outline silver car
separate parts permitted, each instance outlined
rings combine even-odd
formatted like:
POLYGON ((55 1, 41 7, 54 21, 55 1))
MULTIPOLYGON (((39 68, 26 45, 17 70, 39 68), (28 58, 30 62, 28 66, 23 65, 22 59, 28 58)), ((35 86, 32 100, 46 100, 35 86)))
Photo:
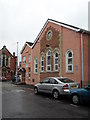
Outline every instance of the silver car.
POLYGON ((40 82, 35 85, 34 88, 34 93, 37 94, 40 92, 48 93, 52 94, 55 99, 59 98, 60 95, 66 95, 70 94, 70 90, 73 89, 79 88, 80 84, 79 86, 79 83, 77 83, 70 79, 65 77, 50 77, 46 78, 40 82))

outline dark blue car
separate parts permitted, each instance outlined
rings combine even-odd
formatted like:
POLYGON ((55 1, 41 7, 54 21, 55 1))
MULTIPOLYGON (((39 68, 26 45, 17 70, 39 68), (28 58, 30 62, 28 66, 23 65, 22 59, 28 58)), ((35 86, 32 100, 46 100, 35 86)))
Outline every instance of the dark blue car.
POLYGON ((71 98, 71 99, 74 105, 75 104, 77 105, 84 102, 88 103, 87 102, 90 104, 90 83, 89 85, 83 88, 80 88, 71 90, 70 94, 71 98))

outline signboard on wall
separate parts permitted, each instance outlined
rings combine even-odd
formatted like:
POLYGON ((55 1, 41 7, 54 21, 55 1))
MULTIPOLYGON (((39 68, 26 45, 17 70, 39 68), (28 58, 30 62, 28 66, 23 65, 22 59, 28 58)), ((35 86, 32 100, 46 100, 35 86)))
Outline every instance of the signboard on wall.
POLYGON ((26 67, 27 69, 28 65, 26 62, 26 67))

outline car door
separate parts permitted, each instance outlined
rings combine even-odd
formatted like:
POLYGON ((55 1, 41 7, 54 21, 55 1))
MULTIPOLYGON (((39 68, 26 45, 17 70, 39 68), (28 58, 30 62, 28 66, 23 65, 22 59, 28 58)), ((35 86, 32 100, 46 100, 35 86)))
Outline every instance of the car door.
POLYGON ((47 85, 47 91, 48 93, 52 93, 53 90, 57 83, 58 85, 58 82, 53 78, 49 78, 49 83, 47 85))
POLYGON ((90 99, 90 87, 85 87, 87 88, 84 88, 83 94, 82 97, 83 95, 83 100, 86 101, 88 101, 89 103, 90 99))
POLYGON ((44 92, 47 93, 47 86, 49 82, 49 78, 47 78, 45 79, 40 82, 39 89, 40 92, 44 92))

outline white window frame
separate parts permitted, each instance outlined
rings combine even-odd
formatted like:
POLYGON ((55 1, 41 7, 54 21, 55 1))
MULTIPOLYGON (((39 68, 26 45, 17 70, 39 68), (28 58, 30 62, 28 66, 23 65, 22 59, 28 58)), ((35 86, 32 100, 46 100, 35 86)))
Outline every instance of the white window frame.
POLYGON ((31 61, 31 54, 29 54, 29 64, 31 61))
POLYGON ((6 65, 8 68, 7 60, 8 62, 8 56, 6 56, 6 65))
POLYGON ((73 54, 72 50, 68 50, 66 53, 66 72, 71 73, 73 72, 73 54), (71 59, 72 59, 72 63, 70 64, 68 64, 68 60, 71 59), (71 51, 72 55, 72 57, 68 57, 68 55, 71 51), (72 66, 72 70, 67 69, 69 68, 67 67, 72 66))
POLYGON ((37 74, 37 66, 36 68, 37 64, 37 57, 34 61, 34 73, 37 74))
POLYGON ((44 55, 41 55, 41 72, 44 72, 44 55), (43 62, 43 66, 42 64, 43 62))
POLYGON ((26 62, 26 56, 23 56, 23 64, 27 63, 26 62))
POLYGON ((2 59, 0 55, 0 68, 2 65, 2 59))
POLYGON ((49 72, 51 71, 51 55, 49 55, 48 54, 49 51, 51 54, 51 50, 49 49, 46 54, 46 71, 49 72), (47 64, 48 60, 47 58, 49 57, 50 56, 50 65, 47 64), (50 67, 50 70, 48 70, 48 67, 50 67))
POLYGON ((58 71, 59 69, 59 55, 58 51, 55 51, 54 54, 54 71, 58 71), (55 63, 55 60, 58 59, 58 64, 55 63), (56 52, 58 55, 58 57, 56 57, 56 52), (56 69, 56 66, 58 66, 58 69, 56 69))

